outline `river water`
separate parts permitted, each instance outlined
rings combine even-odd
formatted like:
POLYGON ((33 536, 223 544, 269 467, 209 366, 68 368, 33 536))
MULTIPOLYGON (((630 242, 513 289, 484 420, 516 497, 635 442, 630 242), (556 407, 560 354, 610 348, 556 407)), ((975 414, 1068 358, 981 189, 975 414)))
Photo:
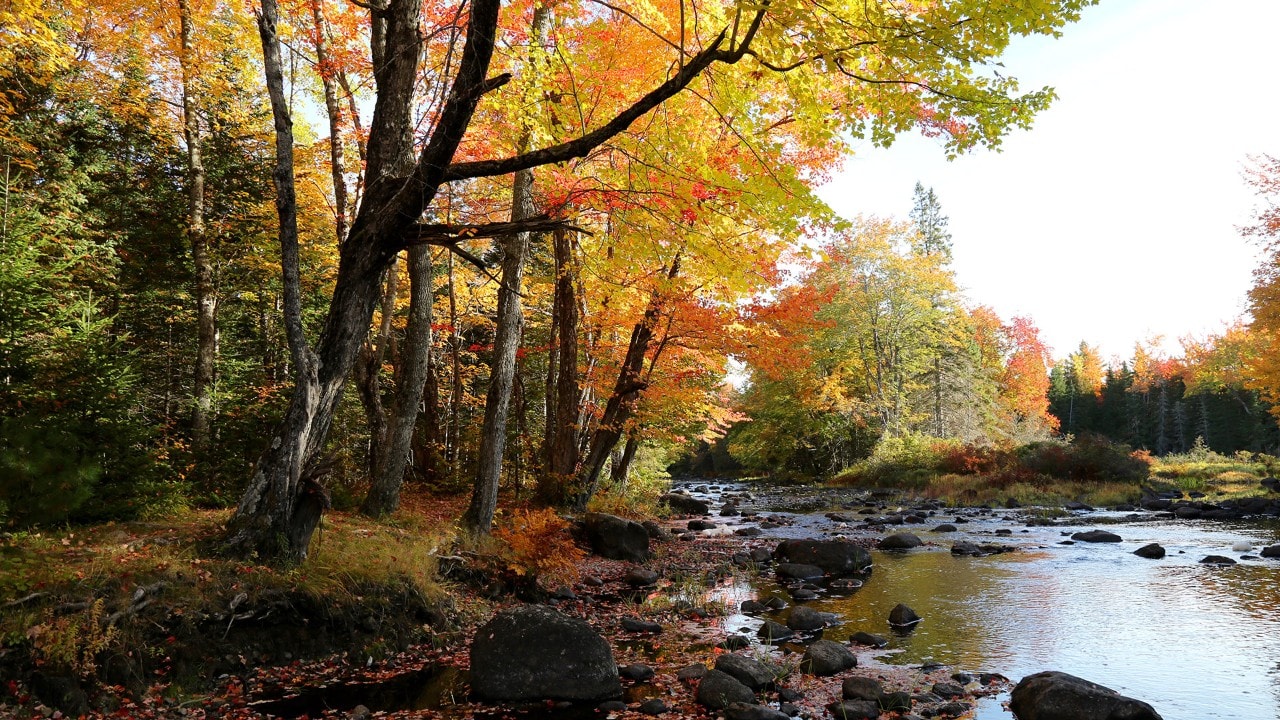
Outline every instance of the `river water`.
MULTIPOLYGON (((956 517, 944 508, 923 524, 893 529, 917 533, 927 546, 904 553, 873 552, 875 568, 862 588, 845 596, 825 595, 806 604, 841 617, 840 624, 825 631, 825 637, 844 641, 854 631, 863 630, 891 638, 885 651, 859 651, 864 660, 914 666, 930 660, 971 672, 997 672, 1013 680, 1041 670, 1062 670, 1151 703, 1166 720, 1274 720, 1280 717, 1280 560, 1242 559, 1280 541, 1280 523, 1155 520, 1152 516, 1089 511, 1059 520, 1055 527, 1027 527, 1022 511, 997 511, 984 515, 968 515, 957 533, 932 533, 927 529, 956 517), (1018 551, 979 558, 951 556, 950 545, 960 539, 1017 546, 1018 551), (890 633, 886 616, 896 603, 906 603, 925 619, 908 635, 890 633), (1074 532, 1101 528, 1121 535, 1122 543, 1065 543, 1074 532), (1132 551, 1149 542, 1159 542, 1169 553, 1163 560, 1147 560, 1132 551), (1236 566, 1210 566, 1198 562, 1211 553, 1238 559, 1236 566)), ((822 537, 860 533, 817 514, 787 515, 796 524, 766 532, 767 537, 822 537)), ((736 602, 749 597, 788 596, 767 572, 725 590, 725 599, 736 602)), ((1009 719, 1012 715, 1000 705, 1008 696, 984 700, 976 712, 977 720, 1009 719)), ((754 630, 762 620, 736 613, 725 620, 727 630, 754 630)))

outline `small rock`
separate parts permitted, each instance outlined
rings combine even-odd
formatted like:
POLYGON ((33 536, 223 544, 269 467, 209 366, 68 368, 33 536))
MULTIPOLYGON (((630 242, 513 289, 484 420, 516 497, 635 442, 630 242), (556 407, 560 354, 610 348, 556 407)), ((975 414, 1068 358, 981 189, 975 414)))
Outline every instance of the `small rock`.
POLYGON ((940 697, 947 699, 951 699, 965 695, 965 691, 961 686, 951 683, 940 683, 933 684, 931 691, 932 693, 940 697))
POLYGON ((640 587, 653 585, 659 580, 659 574, 652 570, 641 567, 632 567, 626 573, 623 580, 630 585, 640 587))
POLYGON ((668 712, 669 708, 663 700, 656 698, 645 701, 639 705, 638 711, 647 715, 656 716, 668 712))
POLYGON ((1133 554, 1148 559, 1163 559, 1166 555, 1166 551, 1164 547, 1157 543, 1150 543, 1135 550, 1133 554))
POLYGON ((779 577, 801 580, 819 579, 825 576, 824 571, 819 566, 800 563, 784 562, 778 564, 776 570, 779 577))
POLYGON ((923 543, 919 537, 911 533, 897 533, 886 537, 880 540, 878 544, 879 549, 889 551, 903 551, 922 546, 923 543))
POLYGON ((1070 511, 1093 511, 1094 508, 1082 502, 1076 501, 1072 501, 1065 503, 1064 508, 1070 511))
POLYGON ((790 716, 778 710, 754 704, 735 702, 724 709, 724 717, 728 720, 790 720, 790 716))
POLYGON ((800 665, 801 671, 818 676, 829 676, 857 666, 857 659, 853 652, 843 645, 829 640, 818 640, 807 648, 800 665))
POLYGON ((1272 545, 1265 548, 1260 552, 1261 557, 1268 558, 1280 558, 1280 544, 1272 545))
POLYGON ((845 701, 831 703, 826 708, 836 720, 876 720, 880 715, 880 707, 878 701, 860 700, 843 700, 845 701))
POLYGON ((937 526, 931 531, 941 533, 946 533, 957 532, 956 526, 952 524, 945 523, 937 526))
POLYGON ((753 526, 749 527, 745 527, 734 530, 734 535, 745 537, 753 537, 761 535, 763 531, 758 527, 753 526))
POLYGON ((905 604, 899 603, 890 611, 889 620, 890 625, 899 628, 913 627, 923 619, 911 608, 905 604))
POLYGON ((1122 540, 1120 536, 1110 532, 1099 530, 1091 530, 1093 531, 1080 532, 1073 534, 1071 538, 1078 541, 1094 543, 1116 543, 1122 540))
POLYGON ((747 614, 763 613, 769 609, 765 604, 758 601, 749 599, 742 602, 740 606, 740 612, 747 614))
POLYGON ((801 601, 806 601, 815 599, 818 597, 818 593, 814 590, 806 587, 801 587, 791 591, 791 595, 794 600, 801 601))
POLYGON ((365 705, 361 704, 351 709, 347 715, 347 720, 368 720, 372 715, 372 711, 365 705))
POLYGON ((707 669, 705 665, 699 664, 694 664, 681 669, 676 674, 678 680, 686 681, 695 679, 699 679, 705 676, 707 669))
POLYGON ((726 673, 716 670, 708 670, 700 680, 696 696, 697 702, 711 709, 721 710, 736 702, 751 704, 756 704, 756 699, 753 692, 745 685, 726 673))
POLYGON ((737 650, 746 648, 750 646, 750 640, 746 636, 738 634, 731 634, 718 644, 718 646, 731 652, 737 650))
POLYGON ((662 632, 662 626, 655 622, 644 620, 630 616, 622 617, 621 624, 622 628, 630 632, 649 633, 658 633, 662 632))
POLYGON ((597 706, 597 709, 606 713, 627 711, 627 706, 625 702, 615 700, 601 703, 597 706))
POLYGON ((654 669, 646 665, 640 664, 632 664, 621 667, 619 671, 620 676, 638 683, 646 682, 650 680, 654 677, 655 673, 654 669))
POLYGON ((697 532, 714 529, 718 526, 716 523, 710 521, 700 520, 690 520, 687 524, 687 529, 691 531, 697 532))
POLYGON ((771 620, 766 620, 757 633, 757 636, 769 643, 782 641, 793 637, 794 633, 787 627, 771 620))
POLYGON ((753 691, 760 690, 772 685, 778 675, 777 671, 756 659, 739 654, 730 653, 721 655, 716 659, 715 670, 731 676, 753 691))
POLYGON ((779 610, 784 609, 787 605, 786 601, 777 596, 772 596, 765 600, 763 604, 770 609, 775 610, 779 610))
POLYGON ((882 710, 887 711, 896 711, 909 710, 912 705, 912 697, 910 693, 903 691, 886 693, 879 699, 879 703, 882 710))
POLYGON ((827 625, 828 615, 806 606, 800 606, 793 608, 786 622, 788 628, 801 632, 810 632, 822 629, 827 625))
POLYGON ((1238 563, 1235 560, 1224 556, 1216 555, 1209 555, 1198 561, 1202 564, 1225 565, 1233 565, 1238 563))
POLYGON ((851 677, 844 680, 841 687, 842 697, 847 700, 868 700, 878 702, 885 693, 881 684, 877 679, 867 677, 851 677))
POLYGON ((970 707, 968 704, 960 702, 949 702, 932 708, 929 712, 930 717, 958 717, 970 711, 970 707))
POLYGON ((858 631, 851 636, 850 640, 855 643, 878 648, 882 648, 888 646, 888 638, 863 631, 858 631))

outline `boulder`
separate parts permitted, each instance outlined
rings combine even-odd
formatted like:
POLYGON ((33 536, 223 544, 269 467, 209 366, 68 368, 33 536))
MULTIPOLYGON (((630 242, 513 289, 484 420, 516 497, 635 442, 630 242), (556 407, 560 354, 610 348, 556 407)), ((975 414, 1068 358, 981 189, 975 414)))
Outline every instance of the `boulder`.
POLYGON ((851 677, 844 680, 842 684, 842 698, 848 700, 868 700, 878 702, 885 693, 881 684, 877 679, 867 677, 851 677))
POLYGON ((1262 549, 1260 555, 1265 558, 1280 558, 1280 544, 1272 545, 1262 549))
POLYGON ((708 670, 699 682, 696 698, 698 703, 715 710, 722 710, 736 702, 751 704, 757 704, 756 698, 751 690, 732 676, 717 670, 708 670))
POLYGON ((818 676, 829 676, 857 666, 857 659, 853 652, 840 643, 828 640, 818 640, 809 646, 806 650, 800 664, 801 670, 806 673, 818 676))
POLYGON ((903 551, 918 547, 923 544, 919 537, 911 533, 898 533, 888 536, 880 540, 878 544, 879 549, 889 551, 903 551))
POLYGON ((1020 720, 1162 720, 1159 714, 1147 703, 1123 696, 1108 688, 1072 675, 1055 671, 1047 671, 1024 677, 1013 690, 1009 707, 1020 720))
POLYGON ((1094 508, 1082 502, 1076 501, 1070 501, 1064 504, 1064 508, 1069 511, 1093 511, 1094 508))
POLYGON ((476 631, 470 652, 471 684, 475 696, 488 701, 530 701, 548 699, 579 701, 614 698, 621 694, 618 672, 609 644, 584 621, 564 615, 549 607, 537 605, 525 605, 500 612, 476 631))
POLYGON ((884 647, 888 645, 888 638, 863 631, 857 631, 850 638, 851 642, 878 648, 884 647))
POLYGON ((660 526, 653 520, 644 520, 641 524, 647 531, 651 539, 663 542, 671 540, 671 534, 664 528, 660 526))
POLYGON ((954 683, 939 682, 934 684, 931 689, 932 694, 945 699, 953 699, 965 695, 965 691, 963 687, 954 683))
POLYGON ((747 614, 757 614, 762 613, 768 610, 768 607, 761 602, 753 599, 749 599, 742 602, 740 606, 740 612, 747 614))
POLYGON ((1234 565, 1238 563, 1234 559, 1218 555, 1209 555, 1198 561, 1202 564, 1223 565, 1234 565))
POLYGON ((659 580, 659 574, 652 570, 641 567, 633 567, 628 569, 624 576, 624 581, 630 585, 640 587, 653 585, 659 580))
POLYGON ((659 504, 665 504, 675 513, 690 515, 708 515, 711 511, 707 502, 679 493, 666 493, 659 498, 659 504))
POLYGON ((699 532, 707 530, 712 530, 718 527, 716 523, 711 521, 695 519, 696 520, 690 520, 687 524, 687 529, 694 532, 699 532))
POLYGON ((824 540, 792 539, 783 541, 774 551, 775 557, 794 563, 810 564, 821 568, 827 573, 833 575, 842 575, 866 572, 871 568, 872 562, 870 554, 866 549, 853 543, 839 540, 824 540))
POLYGON ((716 657, 715 670, 729 675, 753 691, 760 690, 772 685, 779 673, 758 660, 740 654, 728 653, 716 657))
POLYGON ((764 640, 766 643, 777 642, 788 639, 794 636, 794 632, 785 626, 771 620, 766 620, 757 633, 757 636, 764 640))
POLYGON ((906 628, 913 627, 923 620, 914 610, 905 604, 899 603, 890 611, 889 620, 890 625, 896 628, 906 628))
POLYGON ((943 523, 933 528, 933 532, 940 533, 949 533, 956 532, 957 530, 956 526, 952 524, 947 523, 943 523))
POLYGON ((582 520, 584 534, 594 554, 610 559, 643 562, 649 558, 649 533, 640 523, 604 513, 588 513, 582 520))
POLYGON ((1161 559, 1165 557, 1167 551, 1159 543, 1150 543, 1135 550, 1133 554, 1148 559, 1161 559))
POLYGON ((686 667, 679 670, 676 675, 678 680, 687 681, 695 679, 699 679, 705 676, 708 670, 705 665, 699 664, 694 664, 686 667))
POLYGON ((1080 532, 1073 534, 1071 538, 1078 541, 1094 543, 1117 543, 1122 541, 1120 536, 1110 532, 1099 530, 1091 530, 1093 531, 1080 532))
POLYGON ((951 548, 951 554, 958 556, 966 556, 977 557, 982 555, 982 551, 977 544, 970 541, 956 541, 951 548))

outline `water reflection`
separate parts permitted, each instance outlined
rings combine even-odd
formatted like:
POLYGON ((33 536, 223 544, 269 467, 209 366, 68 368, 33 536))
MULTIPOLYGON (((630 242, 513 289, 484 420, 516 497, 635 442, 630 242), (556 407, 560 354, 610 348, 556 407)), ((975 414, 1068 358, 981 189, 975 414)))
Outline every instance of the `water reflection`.
MULTIPOLYGON (((953 557, 947 550, 955 536, 931 537, 940 547, 903 554, 875 553, 875 570, 862 588, 846 596, 825 596, 808 604, 818 610, 839 614, 843 623, 826 631, 826 637, 842 641, 860 629, 890 638, 885 662, 916 665, 931 660, 966 670, 997 672, 1015 679, 1040 670, 1055 669, 1079 675, 1151 703, 1168 720, 1280 718, 1280 563, 1265 560, 1218 568, 1197 563, 1207 553, 1240 557, 1230 546, 1243 541, 1258 546, 1276 542, 1275 525, 1201 525, 1149 522, 1116 527, 1125 543, 1060 545, 1067 528, 1040 528, 1008 538, 1021 546, 1020 552, 977 558, 953 557), (925 618, 912 633, 901 635, 889 633, 888 612, 901 601, 925 618), (1158 541, 1171 551, 1165 560, 1151 561, 1132 555, 1134 548, 1158 541)), ((740 592, 785 596, 785 589, 763 576, 740 592)), ((966 540, 989 541, 991 529, 1002 521, 993 518, 987 527, 968 528, 966 540)), ((985 702, 976 716, 983 720, 1010 717, 993 702, 985 702)), ((762 621, 738 616, 730 622, 751 629, 762 621)))

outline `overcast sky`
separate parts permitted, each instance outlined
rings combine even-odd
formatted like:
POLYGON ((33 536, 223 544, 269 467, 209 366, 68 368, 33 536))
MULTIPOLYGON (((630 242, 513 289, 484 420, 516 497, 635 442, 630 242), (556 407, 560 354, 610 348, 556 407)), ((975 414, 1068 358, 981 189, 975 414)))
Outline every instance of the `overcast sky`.
POLYGON ((1217 332, 1241 314, 1258 251, 1236 229, 1250 222, 1257 199, 1240 176, 1249 154, 1280 154, 1280 91, 1276 79, 1280 0, 1102 0, 1058 39, 1018 40, 1003 63, 1025 90, 1051 84, 1061 97, 1030 129, 1007 137, 1001 152, 977 151, 948 163, 937 141, 915 136, 902 137, 888 151, 865 145, 821 194, 842 214, 908 215, 916 181, 934 189, 951 223, 956 273, 971 302, 992 306, 1005 319, 1015 315, 1032 316, 1057 358, 1068 354, 1083 340, 1101 347, 1104 357, 1131 357, 1134 342, 1159 335, 1176 354, 1179 337, 1217 332))

